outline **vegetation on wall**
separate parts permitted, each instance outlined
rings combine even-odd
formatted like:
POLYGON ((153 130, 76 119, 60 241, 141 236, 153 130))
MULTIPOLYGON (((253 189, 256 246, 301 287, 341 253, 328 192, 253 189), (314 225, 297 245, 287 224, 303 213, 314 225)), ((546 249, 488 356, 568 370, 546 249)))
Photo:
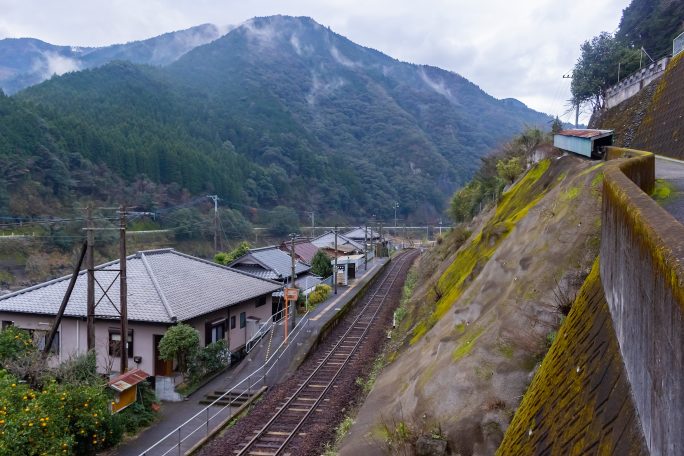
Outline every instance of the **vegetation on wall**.
POLYGON ((620 77, 624 78, 644 65, 650 64, 650 58, 656 59, 672 53, 672 43, 675 37, 684 31, 684 2, 674 1, 633 0, 623 11, 619 27, 614 34, 603 32, 582 44, 581 55, 574 68, 571 88, 573 105, 589 104, 595 111, 604 107, 605 92, 607 88, 617 83, 620 77))

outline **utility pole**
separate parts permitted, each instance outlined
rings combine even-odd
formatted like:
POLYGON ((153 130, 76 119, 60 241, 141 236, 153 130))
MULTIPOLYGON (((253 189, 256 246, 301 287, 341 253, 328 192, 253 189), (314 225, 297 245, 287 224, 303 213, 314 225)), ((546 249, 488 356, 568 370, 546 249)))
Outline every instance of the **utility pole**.
POLYGON ((618 65, 618 71, 617 82, 619 85, 620 80, 620 76, 621 62, 619 62, 618 65))
POLYGON ((120 287, 120 313, 121 323, 120 368, 120 373, 123 374, 128 370, 128 353, 127 346, 128 332, 127 309, 127 276, 126 253, 126 228, 127 223, 125 206, 121 205, 119 209, 120 221, 119 253, 120 257, 120 273, 119 277, 120 287))
POLYGON ((368 236, 368 225, 365 225, 364 236, 364 264, 365 262, 364 270, 367 271, 368 259, 367 250, 368 252, 368 244, 367 240, 368 236))
POLYGON ((87 226, 87 252, 86 256, 87 278, 87 348, 89 352, 95 349, 95 329, 94 325, 95 305, 95 289, 94 266, 94 230, 92 216, 92 207, 88 207, 86 220, 87 226))
POLYGON ((306 213, 310 215, 312 227, 312 231, 311 236, 312 238, 315 237, 315 219, 314 212, 312 211, 306 211, 306 213))
POLYGON ((338 245, 337 230, 337 226, 335 226, 334 231, 334 255, 335 253, 334 264, 333 278, 334 286, 334 293, 336 296, 337 292, 337 288, 338 266, 338 250, 337 252, 338 245))
POLYGON ((296 234, 292 233, 291 235, 290 233, 291 243, 291 287, 295 289, 295 242, 296 234))
MULTIPOLYGON (((576 101, 574 105, 576 109, 575 122, 575 129, 579 128, 579 116, 580 102, 576 101)), ((565 74, 561 77, 564 79, 572 79, 573 75, 572 71, 569 73, 565 74)))
POLYGON ((218 228, 219 224, 218 213, 218 195, 207 195, 207 197, 213 200, 214 204, 214 235, 213 239, 214 243, 214 249, 215 253, 218 252, 218 228))
POLYGON ((395 234, 397 230, 397 208, 399 207, 399 203, 395 201, 394 206, 394 224, 395 234))
MULTIPOLYGON (((292 233, 294 234, 290 234, 291 240, 291 288, 296 288, 295 281, 295 242, 296 234, 292 233)), ((296 314, 297 310, 296 303, 295 301, 295 307, 292 313, 293 317, 293 329, 296 324, 296 314)))
POLYGON ((381 221, 379 224, 379 234, 380 252, 380 256, 384 256, 384 248, 382 232, 383 232, 383 225, 381 221))
POLYGON ((87 242, 84 242, 78 259, 73 271, 72 276, 56 317, 47 336, 43 351, 46 355, 49 353, 56 334, 59 328, 62 318, 76 282, 87 251, 87 242))
POLYGON ((374 224, 375 223, 371 222, 370 241, 370 249, 373 255, 371 261, 373 261, 375 257, 374 242, 374 232, 373 234, 374 224))

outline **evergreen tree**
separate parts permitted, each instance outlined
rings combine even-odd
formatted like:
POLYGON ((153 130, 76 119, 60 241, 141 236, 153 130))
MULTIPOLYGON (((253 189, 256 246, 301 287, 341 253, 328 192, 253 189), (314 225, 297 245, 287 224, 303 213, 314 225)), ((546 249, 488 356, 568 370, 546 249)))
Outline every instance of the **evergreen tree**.
POLYGON ((311 270, 313 274, 326 278, 332 275, 332 267, 330 258, 321 250, 318 250, 312 259, 311 270))

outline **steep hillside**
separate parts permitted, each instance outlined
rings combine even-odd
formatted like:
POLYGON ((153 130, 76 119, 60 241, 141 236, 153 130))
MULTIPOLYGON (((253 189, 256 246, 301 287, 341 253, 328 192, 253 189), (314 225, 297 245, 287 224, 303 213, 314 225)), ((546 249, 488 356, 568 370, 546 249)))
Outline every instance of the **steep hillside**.
POLYGON ((417 267, 418 285, 401 312, 406 314, 395 331, 394 342, 399 351, 387 351, 383 359, 389 363, 378 377, 340 451, 340 455, 367 454, 412 454, 419 437, 446 439, 451 454, 474 455, 492 455, 498 446, 536 366, 544 354, 563 316, 564 308, 587 274, 598 249, 601 171, 602 164, 565 156, 541 161, 526 173, 502 198, 498 205, 471 227, 472 236, 460 229, 450 233, 438 247, 424 256, 417 267))
POLYGON ((53 76, 102 65, 115 60, 124 60, 136 63, 156 65, 166 65, 176 60, 194 47, 207 43, 219 37, 222 32, 219 28, 211 24, 205 24, 185 30, 167 33, 150 39, 102 47, 79 47, 55 45, 31 38, 6 39, 0 40, 0 89, 8 94, 13 94, 25 88, 39 83, 53 76))
POLYGON ((117 63, 56 78, 18 94, 18 101, 30 104, 62 134, 67 149, 104 164, 126 180, 143 173, 154 181, 175 182, 195 193, 213 191, 235 203, 270 208, 278 203, 331 216, 338 213, 360 220, 373 214, 387 219, 392 211, 386 201, 401 200, 401 217, 420 221, 441 214, 447 196, 473 173, 480 158, 494 146, 521 130, 525 124, 544 125, 550 118, 511 100, 497 100, 455 73, 399 62, 378 52, 357 45, 309 19, 278 16, 251 20, 217 40, 195 49, 164 69, 117 63))

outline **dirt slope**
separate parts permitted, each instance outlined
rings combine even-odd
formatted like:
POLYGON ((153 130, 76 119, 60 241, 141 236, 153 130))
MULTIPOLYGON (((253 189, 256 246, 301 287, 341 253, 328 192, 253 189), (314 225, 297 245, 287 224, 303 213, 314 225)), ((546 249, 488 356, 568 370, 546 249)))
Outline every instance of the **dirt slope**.
POLYGON ((552 337, 560 321, 554 296, 559 291, 576 290, 589 270, 598 248, 601 175, 602 164, 568 156, 540 162, 506 193, 499 205, 472 228, 473 233, 456 252, 443 252, 455 240, 447 238, 441 247, 427 254, 417 268, 435 272, 415 290, 407 316, 399 328, 406 342, 401 352, 387 356, 394 360, 382 371, 340 449, 340 455, 411 454, 419 435, 441 435, 448 440, 449 454, 482 455, 494 453, 539 361, 547 349, 547 338, 552 337))

